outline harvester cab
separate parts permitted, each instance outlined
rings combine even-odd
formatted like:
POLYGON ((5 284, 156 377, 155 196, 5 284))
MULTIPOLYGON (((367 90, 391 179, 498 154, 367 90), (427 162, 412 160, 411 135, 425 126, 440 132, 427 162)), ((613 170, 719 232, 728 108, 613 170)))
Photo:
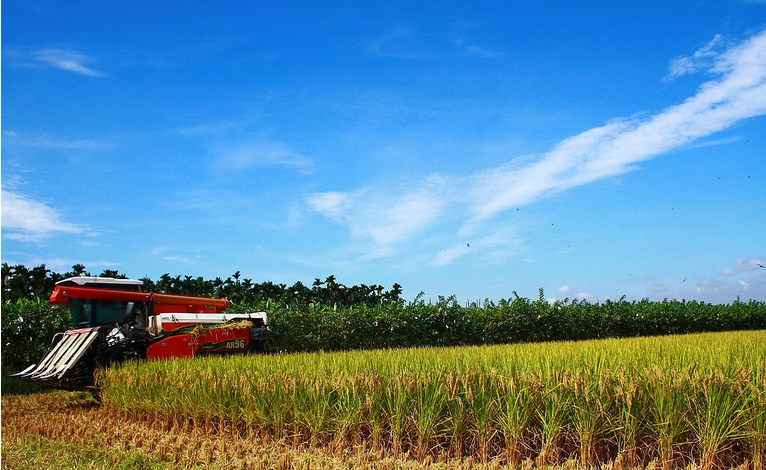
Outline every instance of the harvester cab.
POLYGON ((93 277, 74 277, 58 282, 50 298, 52 303, 69 309, 75 328, 55 335, 48 351, 39 362, 13 376, 45 387, 72 390, 99 390, 95 380, 95 370, 130 359, 165 359, 214 354, 227 354, 261 351, 270 329, 266 312, 242 313, 223 313, 231 304, 228 300, 147 292, 142 281, 136 280, 93 277))

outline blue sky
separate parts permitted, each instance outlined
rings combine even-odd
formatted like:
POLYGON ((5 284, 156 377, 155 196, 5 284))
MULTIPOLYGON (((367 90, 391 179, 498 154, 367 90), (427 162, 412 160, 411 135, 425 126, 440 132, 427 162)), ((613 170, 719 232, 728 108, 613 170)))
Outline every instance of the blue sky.
POLYGON ((737 298, 766 300, 766 21, 766 1, 568 2, 332 2, 146 2, 138 6, 106 2, 2 1, 2 261, 65 271, 79 262, 95 273, 114 268, 132 277, 185 274, 210 278, 239 272, 257 282, 307 283, 334 274, 343 284, 403 284, 406 298, 455 294, 462 301, 536 296, 542 286, 548 298, 681 298, 727 303, 737 298))

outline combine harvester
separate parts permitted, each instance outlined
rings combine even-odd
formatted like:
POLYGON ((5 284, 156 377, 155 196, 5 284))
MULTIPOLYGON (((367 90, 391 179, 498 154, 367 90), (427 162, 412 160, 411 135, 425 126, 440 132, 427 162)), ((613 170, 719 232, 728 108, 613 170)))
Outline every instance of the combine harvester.
POLYGON ((45 387, 69 390, 88 390, 97 394, 99 390, 95 381, 95 370, 130 359, 145 359, 149 360, 252 352, 261 350, 268 334, 269 326, 266 313, 221 313, 232 304, 229 300, 145 292, 143 281, 137 280, 91 277, 74 277, 58 282, 50 298, 52 303, 68 308, 74 321, 75 329, 54 335, 50 349, 39 362, 13 376, 45 387))

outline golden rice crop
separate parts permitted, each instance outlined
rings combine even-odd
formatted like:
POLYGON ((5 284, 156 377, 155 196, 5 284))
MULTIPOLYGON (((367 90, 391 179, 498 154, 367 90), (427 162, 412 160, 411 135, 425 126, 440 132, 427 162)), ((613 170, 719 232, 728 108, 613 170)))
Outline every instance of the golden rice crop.
MULTIPOLYGON (((416 462, 397 461, 382 454, 361 451, 352 453, 332 452, 326 449, 302 449, 286 446, 282 442, 247 433, 220 422, 193 420, 182 417, 155 416, 99 406, 85 393, 52 392, 25 396, 2 395, 2 456, 0 466, 3 470, 41 468, 82 469, 187 469, 295 469, 314 470, 364 468, 391 469, 424 468, 416 462)), ((461 467, 455 464, 444 469, 461 467)))
POLYGON ((654 460, 666 469, 693 463, 707 469, 750 462, 756 469, 766 464, 766 330, 628 339, 474 347, 406 349, 279 355, 210 357, 183 360, 131 363, 107 370, 102 377, 104 407, 148 414, 225 422, 254 435, 282 438, 295 445, 385 451, 395 456, 409 456, 421 461, 472 458, 483 462, 557 464, 576 458, 585 467, 616 461, 640 467, 654 460))

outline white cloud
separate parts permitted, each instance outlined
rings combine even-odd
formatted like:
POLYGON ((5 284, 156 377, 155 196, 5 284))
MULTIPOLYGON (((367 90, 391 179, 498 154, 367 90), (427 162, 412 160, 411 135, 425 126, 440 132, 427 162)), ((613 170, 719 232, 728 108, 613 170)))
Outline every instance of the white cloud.
POLYGON ((232 146, 225 146, 215 149, 215 153, 220 156, 218 161, 225 170, 243 171, 260 166, 273 165, 291 167, 304 172, 310 171, 314 166, 312 159, 295 151, 281 142, 267 141, 254 141, 232 146))
POLYGON ((458 51, 465 55, 482 58, 495 58, 502 57, 505 55, 502 51, 490 49, 474 44, 472 44, 463 39, 455 39, 453 42, 458 49, 458 51))
POLYGON ((87 226, 74 224, 62 221, 61 216, 56 210, 45 204, 33 200, 19 193, 2 190, 2 226, 3 236, 10 239, 29 242, 42 240, 57 234, 87 234, 91 231, 87 226))
POLYGON ((167 256, 163 258, 164 260, 186 265, 194 265, 198 263, 202 256, 193 257, 181 256, 167 256))
POLYGON ((535 161, 518 165, 513 162, 484 172, 473 177, 475 218, 480 220, 513 207, 526 204, 547 195, 633 170, 638 163, 686 145, 695 140, 725 129, 742 120, 766 113, 766 30, 716 58, 713 67, 723 77, 703 84, 698 94, 649 118, 616 121, 601 127, 591 129, 561 142, 551 151, 542 155, 535 161))
POLYGON ((362 230, 372 236, 375 242, 381 245, 388 245, 400 242, 418 233, 430 225, 444 209, 443 205, 436 195, 424 188, 399 197, 391 207, 381 209, 367 218, 362 230))
POLYGON ((46 48, 34 52, 33 55, 34 60, 50 67, 92 77, 100 77, 105 75, 101 72, 84 65, 93 59, 88 56, 72 50, 51 48, 46 48))
POLYGON ((152 255, 161 257, 163 260, 181 264, 189 265, 193 265, 197 264, 202 257, 198 255, 194 257, 175 255, 168 254, 170 249, 166 246, 155 246, 150 251, 152 255))
POLYGON ((509 257, 516 255, 520 252, 523 241, 519 236, 516 230, 510 227, 502 227, 490 230, 478 237, 470 236, 470 233, 462 234, 464 241, 442 250, 436 254, 432 262, 433 266, 444 266, 463 256, 471 256, 481 259, 488 265, 500 263, 509 257))
POLYGON ((748 282, 742 280, 728 281, 718 278, 708 278, 700 278, 696 283, 693 295, 688 295, 688 298, 693 298, 701 300, 706 299, 713 303, 727 303, 735 300, 738 296, 747 298, 750 285, 748 282))
POLYGON ((392 200, 380 191, 369 189, 358 190, 352 193, 328 192, 309 194, 304 201, 315 211, 334 221, 347 226, 355 235, 372 240, 376 246, 367 255, 377 257, 392 254, 391 246, 406 240, 432 225, 443 212, 445 208, 444 199, 439 196, 441 185, 426 182, 422 187, 397 195, 392 200))
MULTIPOLYGON (((697 94, 652 116, 616 120, 565 139, 545 154, 514 158, 503 164, 466 176, 432 176, 413 189, 397 192, 387 187, 342 193, 332 192, 311 195, 305 200, 314 210, 347 227, 353 235, 371 238, 384 253, 392 253, 393 246, 420 236, 443 220, 462 221, 455 232, 458 237, 475 236, 480 238, 487 229, 487 219, 562 191, 635 170, 639 163, 691 144, 748 118, 766 114, 766 29, 739 44, 724 50, 722 37, 717 36, 691 58, 697 61, 684 67, 676 65, 677 73, 700 70, 703 64, 718 77, 702 85, 697 94)), ((453 241, 435 255, 434 263, 445 264, 465 254, 453 241)))
POLYGON ((738 272, 759 271, 757 270, 765 269, 764 266, 766 266, 766 257, 751 257, 738 260, 734 269, 738 272))
POLYGON ((63 138, 53 137, 44 134, 28 133, 21 133, 10 131, 3 131, 3 147, 16 147, 38 149, 80 150, 100 150, 113 148, 113 145, 107 142, 87 139, 72 140, 63 138))
POLYGON ((718 33, 711 41, 690 56, 682 56, 672 59, 670 65, 668 74, 666 77, 666 81, 697 72, 701 70, 710 68, 714 60, 720 53, 723 41, 723 37, 718 33))
POLYGON ((347 193, 333 192, 316 193, 308 195, 305 199, 307 204, 316 211, 329 218, 338 221, 343 221, 344 216, 350 208, 352 203, 351 198, 347 193))
POLYGON ((546 300, 552 304, 557 301, 567 299, 571 301, 574 300, 585 300, 592 303, 600 301, 600 299, 593 293, 574 288, 569 285, 561 285, 555 290, 563 297, 550 297, 546 300))
POLYGON ((436 254, 432 262, 433 266, 443 266, 447 265, 451 263, 455 260, 465 255, 469 252, 470 246, 467 244, 461 244, 447 248, 436 254))
POLYGON ((122 266, 122 263, 107 260, 85 261, 73 259, 55 258, 34 258, 25 264, 37 266, 36 265, 44 264, 47 268, 57 272, 63 272, 67 271, 77 264, 85 266, 88 271, 92 271, 98 268, 106 269, 115 268, 122 266))
POLYGON ((744 301, 752 299, 763 300, 766 296, 766 269, 758 265, 766 266, 766 259, 762 257, 746 257, 738 260, 729 267, 722 270, 719 274, 705 275, 699 277, 680 280, 657 280, 647 288, 650 298, 657 299, 694 299, 707 302, 723 304, 731 302, 738 298, 744 301))

